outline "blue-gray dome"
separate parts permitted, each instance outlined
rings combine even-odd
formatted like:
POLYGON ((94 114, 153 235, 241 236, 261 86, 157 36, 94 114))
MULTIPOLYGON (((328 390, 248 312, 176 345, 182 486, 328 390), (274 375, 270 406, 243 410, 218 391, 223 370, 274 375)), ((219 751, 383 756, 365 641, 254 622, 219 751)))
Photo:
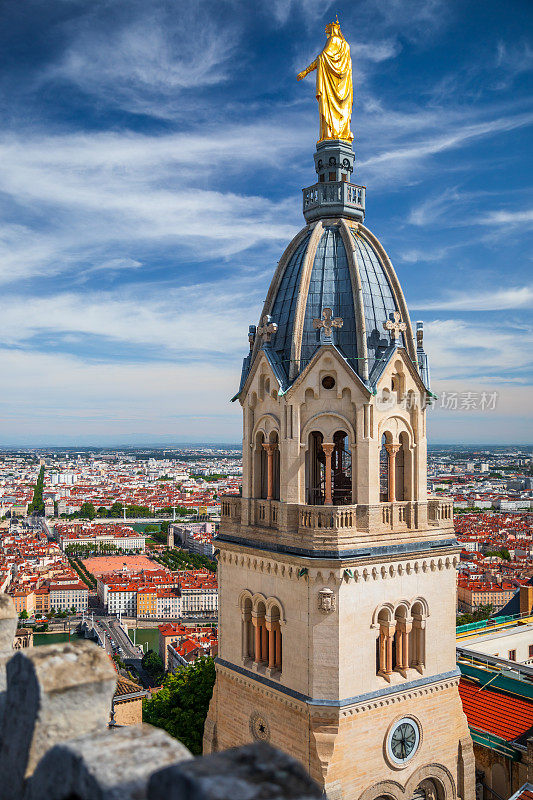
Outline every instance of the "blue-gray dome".
POLYGON ((374 383, 394 346, 405 347, 411 358, 416 359, 410 322, 402 292, 391 264, 379 242, 366 228, 354 221, 331 219, 313 223, 301 231, 290 244, 280 262, 269 291, 251 354, 245 365, 246 372, 260 347, 266 351, 283 387, 288 386, 309 363, 322 344, 334 345, 351 367, 368 386, 374 383), (400 332, 397 339, 384 326, 395 314, 407 327, 405 332, 400 332), (272 325, 270 334, 262 336, 264 324, 272 325), (322 323, 329 316, 333 321, 329 328, 322 323))
POLYGON ((284 393, 324 345, 333 346, 369 389, 373 391, 381 373, 397 347, 402 347, 418 369, 423 382, 429 391, 429 369, 423 348, 422 323, 418 323, 416 348, 405 300, 393 267, 380 242, 364 225, 366 189, 350 182, 355 156, 349 142, 328 140, 318 143, 315 155, 316 184, 303 189, 303 211, 307 225, 291 242, 282 257, 270 286, 258 326, 249 326, 250 352, 244 361, 239 392, 243 389, 255 359, 260 351, 265 353, 284 393))

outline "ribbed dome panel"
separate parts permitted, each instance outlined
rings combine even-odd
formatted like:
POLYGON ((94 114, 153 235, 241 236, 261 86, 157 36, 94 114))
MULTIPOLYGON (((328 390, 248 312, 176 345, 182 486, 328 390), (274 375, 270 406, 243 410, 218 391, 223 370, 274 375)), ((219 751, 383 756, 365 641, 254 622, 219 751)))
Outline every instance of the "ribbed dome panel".
MULTIPOLYGON (((361 282, 369 363, 368 368, 370 373, 383 350, 389 345, 389 336, 382 325, 389 319, 391 313, 398 310, 390 284, 384 269, 374 250, 370 244, 352 231, 356 247, 356 254, 361 282)), ((401 334, 401 343, 404 347, 403 333, 401 334)))
POLYGON ((311 233, 308 231, 291 257, 284 272, 271 314, 272 318, 278 324, 278 329, 273 339, 272 345, 278 357, 280 364, 288 377, 291 352, 291 348, 297 300, 302 269, 311 233))
POLYGON ((357 353, 355 319, 352 290, 348 261, 342 237, 337 226, 325 228, 318 245, 312 268, 303 327, 300 369, 304 368, 315 353, 321 342, 320 331, 313 328, 313 320, 322 318, 324 308, 331 308, 334 316, 343 318, 343 327, 333 329, 332 341, 349 361, 353 368, 357 370, 357 353))
POLYGON ((288 260, 281 263, 270 290, 261 317, 260 326, 266 314, 278 326, 270 341, 261 334, 256 336, 252 351, 243 363, 242 386, 260 349, 266 352, 276 376, 285 391, 313 358, 322 345, 332 343, 363 381, 373 387, 395 346, 405 347, 411 359, 417 364, 418 358, 414 345, 408 312, 393 268, 374 236, 361 224, 355 230, 352 224, 330 220, 312 225, 300 232, 288 249, 288 260), (342 318, 342 327, 332 327, 331 338, 327 337, 323 327, 315 329, 312 321, 324 318, 325 308, 332 309, 332 318, 342 318), (399 312, 399 319, 407 324, 407 334, 400 334, 398 340, 383 327, 395 312, 399 312), (354 249, 345 247, 345 236, 353 238, 354 249))

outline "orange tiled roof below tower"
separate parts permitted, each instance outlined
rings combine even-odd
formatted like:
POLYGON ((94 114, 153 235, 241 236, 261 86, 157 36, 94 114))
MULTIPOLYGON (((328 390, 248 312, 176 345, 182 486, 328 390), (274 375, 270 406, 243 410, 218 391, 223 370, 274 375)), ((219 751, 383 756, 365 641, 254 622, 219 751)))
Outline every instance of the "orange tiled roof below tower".
POLYGON ((459 686, 459 690, 464 710, 470 727, 476 730, 492 734, 508 742, 512 742, 526 733, 533 727, 533 703, 528 699, 496 690, 489 686, 483 687, 478 683, 462 676, 459 686))

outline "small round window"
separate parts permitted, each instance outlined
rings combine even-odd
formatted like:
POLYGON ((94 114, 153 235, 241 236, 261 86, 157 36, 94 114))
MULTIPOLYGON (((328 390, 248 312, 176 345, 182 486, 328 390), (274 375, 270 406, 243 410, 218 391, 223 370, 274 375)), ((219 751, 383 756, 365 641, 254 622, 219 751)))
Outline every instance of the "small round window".
POLYGON ((322 385, 324 388, 329 390, 334 388, 335 384, 335 379, 331 376, 327 375, 329 376, 325 376, 322 380, 322 385))

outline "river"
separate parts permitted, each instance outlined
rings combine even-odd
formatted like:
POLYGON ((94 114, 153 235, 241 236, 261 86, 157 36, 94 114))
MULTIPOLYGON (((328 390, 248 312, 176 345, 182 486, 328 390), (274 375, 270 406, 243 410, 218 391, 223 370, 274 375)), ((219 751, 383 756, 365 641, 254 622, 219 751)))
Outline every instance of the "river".
MULTIPOLYGON (((55 632, 53 633, 35 633, 33 639, 33 645, 36 646, 58 643, 69 641, 69 632, 55 632)), ((74 631, 70 637, 73 640, 80 638, 74 631)))
POLYGON ((128 632, 130 639, 134 640, 134 633, 135 635, 135 642, 137 645, 146 644, 145 650, 151 649, 158 653, 159 645, 159 633, 158 628, 136 628, 138 629, 130 628, 129 627, 128 632))

